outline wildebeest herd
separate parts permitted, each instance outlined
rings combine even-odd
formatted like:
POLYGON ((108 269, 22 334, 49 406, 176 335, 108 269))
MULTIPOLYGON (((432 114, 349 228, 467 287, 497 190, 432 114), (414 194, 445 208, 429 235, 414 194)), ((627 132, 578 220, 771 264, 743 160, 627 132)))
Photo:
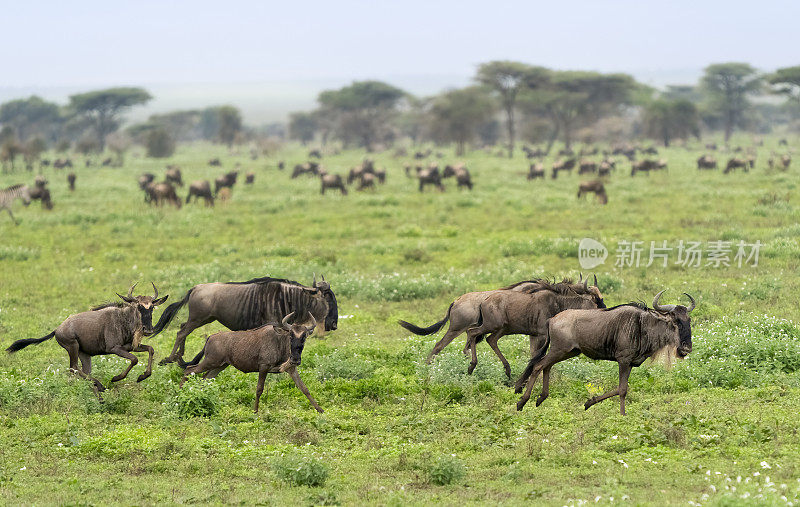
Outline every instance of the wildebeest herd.
MULTIPOLYGON (((152 319, 154 309, 164 303, 169 296, 161 296, 153 283, 154 296, 134 295, 135 284, 116 302, 106 302, 71 316, 44 337, 19 339, 6 348, 9 353, 54 338, 69 353, 69 370, 91 382, 99 400, 105 388, 92 374, 92 356, 114 354, 131 361, 125 370, 111 379, 114 383, 124 379, 138 362, 132 352, 148 352, 148 364, 137 383, 151 376, 155 350, 141 341, 163 332, 183 307, 188 305, 188 318, 179 328, 171 354, 160 364, 176 362, 184 371, 181 387, 189 374, 203 374, 203 378, 213 378, 229 365, 243 372, 259 372, 254 409, 257 413, 267 373, 288 373, 315 409, 323 412, 297 373, 306 339, 316 331, 319 336, 338 328, 338 303, 329 283, 314 276, 311 287, 286 279, 259 277, 244 282, 206 283, 193 286, 181 300, 166 307, 154 327, 152 319), (201 351, 188 363, 183 360, 185 339, 194 329, 217 320, 230 330, 210 335, 201 351)), ((558 362, 582 354, 594 359, 616 361, 619 365, 619 387, 586 401, 585 408, 618 394, 623 416, 630 369, 661 353, 682 359, 692 351, 690 314, 696 304, 689 294, 690 306, 659 304, 663 290, 654 297, 652 309, 640 303, 629 303, 607 308, 595 276, 591 286, 588 279, 577 282, 567 279, 557 282, 541 278, 525 280, 495 290, 467 293, 454 300, 441 321, 425 328, 400 320, 400 326, 418 335, 432 335, 450 321, 449 329, 428 355, 428 362, 462 332, 468 333, 463 353, 472 355, 468 370, 471 375, 477 364, 476 345, 485 339, 502 363, 509 379, 512 368, 498 347, 498 339, 507 334, 529 334, 531 359, 516 383, 516 393, 525 391, 516 408, 522 411, 541 372, 544 385, 536 405, 548 398, 550 370, 558 362)))

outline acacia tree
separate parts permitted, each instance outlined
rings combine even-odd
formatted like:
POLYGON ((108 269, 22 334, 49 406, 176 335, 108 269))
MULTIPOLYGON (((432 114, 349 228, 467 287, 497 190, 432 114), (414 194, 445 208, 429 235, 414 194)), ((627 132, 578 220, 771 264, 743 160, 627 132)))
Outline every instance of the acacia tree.
POLYGON ((20 141, 25 142, 32 134, 44 135, 49 133, 60 120, 60 109, 57 104, 46 101, 35 95, 25 99, 13 100, 0 105, 0 123, 12 127, 20 141))
POLYGON ((105 137, 119 128, 119 117, 121 113, 134 106, 147 103, 153 97, 143 88, 127 87, 123 88, 112 88, 84 93, 70 96, 70 102, 69 106, 75 113, 88 119, 95 131, 100 152, 105 148, 105 137))
POLYGON ((293 139, 298 140, 304 145, 313 140, 318 127, 317 123, 317 119, 314 113, 308 112, 296 112, 291 114, 288 129, 290 138, 293 139))
POLYGON ((452 90, 444 93, 434 99, 430 110, 433 130, 438 139, 457 143, 456 155, 460 156, 464 154, 466 143, 474 139, 481 125, 489 121, 495 106, 485 89, 478 87, 468 87, 468 88, 452 90))
POLYGON ((665 147, 669 146, 672 139, 686 139, 693 135, 699 138, 699 113, 695 104, 685 99, 673 100, 660 99, 651 102, 644 107, 643 122, 646 135, 662 141, 665 147))
POLYGON ((749 96, 760 90, 762 85, 762 79, 757 73, 756 69, 746 63, 731 62, 710 65, 704 69, 704 75, 701 80, 701 85, 707 96, 710 108, 721 115, 725 134, 724 138, 727 143, 734 129, 742 124, 746 112, 751 107, 749 96))
POLYGON ((519 62, 507 61, 493 61, 480 65, 475 79, 480 83, 492 89, 499 99, 506 116, 506 126, 508 137, 508 152, 509 158, 513 157, 516 130, 515 123, 515 112, 517 105, 517 98, 522 91, 537 88, 548 79, 549 72, 546 68, 533 66, 519 62))
POLYGON ((335 118, 337 134, 346 143, 356 139, 368 151, 372 151, 374 144, 377 140, 387 136, 390 122, 397 115, 397 105, 406 96, 405 92, 391 85, 378 81, 364 81, 353 83, 338 90, 329 90, 321 92, 318 97, 320 108, 325 114, 335 118))
POLYGON ((777 69, 775 73, 767 76, 767 80, 773 87, 773 91, 778 94, 783 95, 795 106, 800 106, 800 66, 789 67, 777 69))
POLYGON ((225 106, 220 106, 217 111, 219 124, 217 134, 220 141, 227 145, 230 150, 237 136, 242 131, 242 120, 240 111, 234 106, 227 105, 225 106))

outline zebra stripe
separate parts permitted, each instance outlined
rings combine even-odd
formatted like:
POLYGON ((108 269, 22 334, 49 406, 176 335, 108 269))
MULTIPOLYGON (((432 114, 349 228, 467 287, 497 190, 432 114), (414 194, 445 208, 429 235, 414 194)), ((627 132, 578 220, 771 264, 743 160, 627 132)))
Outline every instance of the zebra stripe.
POLYGON ((11 210, 12 203, 18 198, 22 199, 24 204, 27 206, 31 202, 31 198, 29 188, 25 185, 21 184, 17 184, 0 191, 0 210, 5 209, 15 223, 18 223, 11 210))

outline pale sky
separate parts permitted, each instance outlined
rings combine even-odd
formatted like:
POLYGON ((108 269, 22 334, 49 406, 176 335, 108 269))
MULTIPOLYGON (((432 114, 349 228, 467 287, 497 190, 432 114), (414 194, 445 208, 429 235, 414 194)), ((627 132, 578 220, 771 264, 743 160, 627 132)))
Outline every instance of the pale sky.
POLYGON ((555 1, 358 1, 354 0, 277 2, 263 1, 155 1, 77 0, 73 2, 31 0, 4 7, 0 19, 0 45, 3 49, 0 77, 0 100, 34 91, 51 98, 88 89, 119 85, 139 85, 186 102, 211 95, 259 98, 259 89, 268 97, 311 103, 320 87, 340 86, 356 79, 383 79, 415 93, 433 93, 445 87, 466 85, 479 63, 495 59, 511 59, 554 68, 628 72, 648 84, 694 82, 702 68, 712 62, 745 61, 763 70, 800 64, 799 2, 786 0, 753 2, 730 0, 658 1, 633 0, 555 1))

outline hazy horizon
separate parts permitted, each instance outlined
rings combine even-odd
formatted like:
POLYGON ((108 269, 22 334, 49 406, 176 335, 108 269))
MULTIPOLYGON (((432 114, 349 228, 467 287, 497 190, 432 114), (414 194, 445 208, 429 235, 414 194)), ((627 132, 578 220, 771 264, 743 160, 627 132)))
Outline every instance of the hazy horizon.
POLYGON ((707 64, 728 61, 745 61, 764 71, 800 63, 795 51, 800 38, 793 26, 800 4, 783 0, 758 4, 757 14, 749 4, 713 0, 701 3, 682 0, 655 6, 632 0, 580 1, 559 5, 539 5, 529 2, 505 2, 488 6, 476 1, 430 3, 413 0, 397 4, 374 4, 363 1, 282 5, 237 1, 227 2, 224 9, 211 2, 120 2, 109 4, 93 0, 73 4, 42 2, 20 5, 7 12, 0 42, 9 49, 0 83, 0 101, 36 94, 63 104, 71 93, 113 86, 144 86, 156 97, 148 106, 134 109, 130 117, 135 120, 156 112, 225 103, 240 107, 248 124, 283 120, 289 111, 312 108, 318 92, 362 79, 381 79, 420 96, 467 84, 479 63, 499 59, 517 60, 553 68, 624 72, 649 85, 694 84, 707 64))

